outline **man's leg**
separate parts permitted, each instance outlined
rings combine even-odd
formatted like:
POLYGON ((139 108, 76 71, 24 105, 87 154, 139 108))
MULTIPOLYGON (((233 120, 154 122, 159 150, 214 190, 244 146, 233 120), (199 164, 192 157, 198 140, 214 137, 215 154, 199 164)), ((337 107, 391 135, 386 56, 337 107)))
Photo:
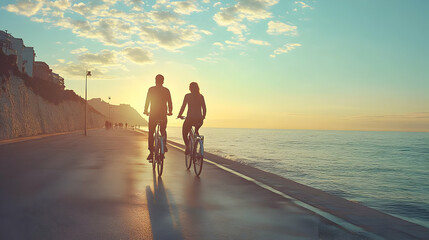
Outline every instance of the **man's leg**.
POLYGON ((163 118, 160 122, 160 128, 161 134, 164 138, 164 144, 165 152, 169 151, 167 149, 167 134, 166 130, 167 122, 167 118, 166 116, 164 120, 163 118))
POLYGON ((149 121, 148 126, 149 130, 148 143, 148 148, 152 154, 153 151, 154 139, 154 137, 153 137, 156 125, 156 123, 157 123, 155 119, 151 119, 149 116, 149 121))

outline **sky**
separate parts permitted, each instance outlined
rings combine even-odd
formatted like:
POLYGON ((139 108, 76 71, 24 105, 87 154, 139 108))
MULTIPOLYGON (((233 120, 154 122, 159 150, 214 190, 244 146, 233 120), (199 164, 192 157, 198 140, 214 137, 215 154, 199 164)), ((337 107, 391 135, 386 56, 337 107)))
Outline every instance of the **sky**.
MULTIPOLYGON (((377 0, 344 1, 340 0, 299 1, 279 0, 194 1, 154 0, 150 1, 134 0, 0 0, 0 30, 8 30, 14 37, 23 39, 25 45, 35 47, 36 61, 44 61, 57 73, 64 77, 66 87, 84 97, 85 70, 89 69, 93 73, 88 82, 88 98, 101 98, 114 104, 128 103, 142 113, 147 89, 154 84, 156 74, 164 74, 166 86, 172 94, 174 117, 178 112, 190 82, 198 82, 207 104, 206 127, 361 130, 370 131, 429 131, 429 16, 429 1, 377 0)), ((180 121, 170 116, 169 126, 181 126, 180 121)))

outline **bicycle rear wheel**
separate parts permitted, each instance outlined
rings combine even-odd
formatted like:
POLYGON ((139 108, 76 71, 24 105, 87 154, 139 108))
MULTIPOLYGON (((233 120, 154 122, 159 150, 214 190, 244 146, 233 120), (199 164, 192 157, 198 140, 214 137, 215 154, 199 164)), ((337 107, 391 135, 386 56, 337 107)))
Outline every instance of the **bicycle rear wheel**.
POLYGON ((155 151, 153 155, 152 156, 152 170, 155 171, 156 164, 157 158, 157 156, 156 156, 158 153, 156 149, 158 149, 158 144, 159 143, 155 142, 155 151))
POLYGON ((201 174, 203 163, 203 157, 201 149, 202 149, 202 142, 203 141, 199 140, 197 141, 196 141, 193 152, 194 171, 197 176, 198 176, 201 174))
POLYGON ((157 163, 157 168, 158 176, 161 176, 163 172, 164 155, 165 154, 161 152, 161 146, 159 146, 157 150, 157 154, 158 158, 157 163))
MULTIPOLYGON (((192 154, 191 154, 186 155, 185 153, 185 165, 187 170, 189 170, 192 164, 192 154)), ((191 148, 191 139, 189 135, 188 136, 188 146, 184 146, 187 148, 191 148)), ((191 153, 192 153, 192 151, 188 151, 191 153)))

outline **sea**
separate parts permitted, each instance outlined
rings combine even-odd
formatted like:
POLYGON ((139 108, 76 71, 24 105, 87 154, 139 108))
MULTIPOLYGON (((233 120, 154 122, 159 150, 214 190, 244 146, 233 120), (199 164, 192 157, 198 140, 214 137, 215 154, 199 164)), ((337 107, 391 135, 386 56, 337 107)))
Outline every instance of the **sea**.
MULTIPOLYGON (((200 134, 205 136, 205 151, 263 170, 356 202, 389 214, 429 228, 429 133, 409 132, 336 131, 324 130, 289 130, 255 129, 209 128, 202 127, 200 134)), ((168 127, 168 136, 170 140, 182 142, 181 127, 168 127)))

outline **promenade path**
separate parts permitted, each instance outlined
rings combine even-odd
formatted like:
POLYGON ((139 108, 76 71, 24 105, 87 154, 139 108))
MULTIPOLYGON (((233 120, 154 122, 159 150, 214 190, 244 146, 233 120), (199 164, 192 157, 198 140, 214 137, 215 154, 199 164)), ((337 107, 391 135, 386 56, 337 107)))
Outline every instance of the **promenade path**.
POLYGON ((183 152, 172 146, 169 147, 162 177, 158 179, 145 159, 148 153, 146 135, 136 131, 126 130, 110 130, 98 129, 89 131, 87 138, 77 132, 40 138, 33 138, 26 141, 0 142, 0 239, 193 239, 366 239, 367 237, 349 231, 298 205, 293 201, 209 163, 205 164, 200 178, 196 177, 193 172, 185 170, 183 152))

